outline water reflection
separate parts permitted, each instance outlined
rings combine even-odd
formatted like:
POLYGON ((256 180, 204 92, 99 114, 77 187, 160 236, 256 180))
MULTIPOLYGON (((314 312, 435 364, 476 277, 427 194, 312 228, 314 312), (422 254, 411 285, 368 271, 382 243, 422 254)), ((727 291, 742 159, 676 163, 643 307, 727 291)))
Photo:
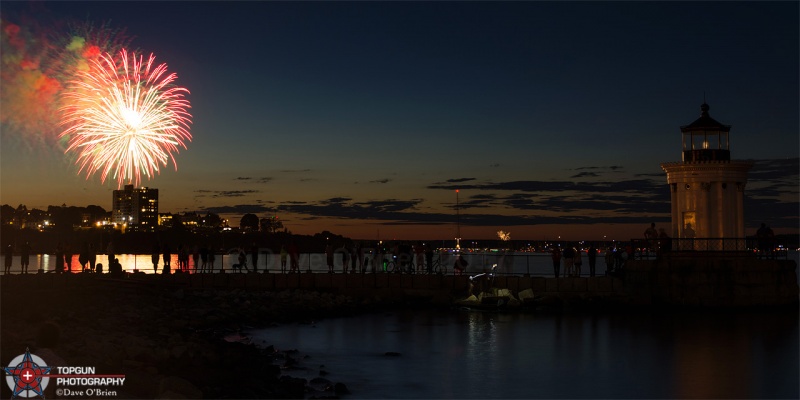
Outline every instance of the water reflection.
MULTIPOLYGON (((500 314, 458 311, 448 312, 417 311, 392 313, 319 321, 311 325, 290 325, 257 331, 254 335, 255 343, 272 344, 279 348, 297 348, 309 354, 313 364, 325 364, 332 380, 346 382, 353 392, 352 398, 706 398, 774 397, 796 398, 798 394, 798 318, 796 313, 744 313, 592 315, 524 314, 500 314), (401 357, 385 357, 386 351, 399 352, 401 357)), ((315 378, 317 370, 312 369, 307 378, 315 378)))

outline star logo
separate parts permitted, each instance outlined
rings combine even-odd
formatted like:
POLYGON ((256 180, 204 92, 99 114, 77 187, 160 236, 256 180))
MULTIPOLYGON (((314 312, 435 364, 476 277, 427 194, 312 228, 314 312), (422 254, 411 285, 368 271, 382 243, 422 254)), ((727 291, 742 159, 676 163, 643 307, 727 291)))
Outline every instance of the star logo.
POLYGON ((28 348, 23 355, 18 356, 12 360, 8 367, 3 368, 7 374, 6 380, 13 393, 13 397, 32 397, 37 395, 44 397, 43 392, 49 381, 48 375, 51 369, 41 358, 30 353, 28 348))

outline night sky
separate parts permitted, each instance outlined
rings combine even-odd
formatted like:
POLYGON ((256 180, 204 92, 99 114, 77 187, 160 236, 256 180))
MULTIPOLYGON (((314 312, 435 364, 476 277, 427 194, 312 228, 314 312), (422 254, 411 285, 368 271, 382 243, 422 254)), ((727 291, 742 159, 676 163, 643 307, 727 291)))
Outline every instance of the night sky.
MULTIPOLYGON (((681 126, 698 119, 704 98, 714 119, 731 126, 732 158, 756 160, 746 190, 745 216, 748 234, 765 221, 779 233, 798 233, 800 131, 798 2, 723 2, 507 2, 385 2, 285 3, 259 2, 2 2, 3 25, 47 26, 47 36, 69 35, 67 20, 105 24, 130 40, 131 47, 154 56, 179 76, 176 83, 190 90, 193 141, 176 155, 177 172, 172 163, 142 185, 160 189, 160 212, 216 212, 237 223, 243 214, 277 215, 293 233, 311 234, 325 230, 359 239, 453 239, 456 228, 456 194, 462 238, 496 239, 498 230, 510 231, 512 239, 626 239, 640 236, 650 222, 669 227, 669 190, 660 163, 681 160, 681 126)), ((47 205, 99 205, 109 210, 116 181, 80 175, 57 139, 34 140, 42 131, 8 123, 9 86, 4 73, 0 203, 46 209, 47 205)), ((16 61, 3 57, 3 68, 16 61)))

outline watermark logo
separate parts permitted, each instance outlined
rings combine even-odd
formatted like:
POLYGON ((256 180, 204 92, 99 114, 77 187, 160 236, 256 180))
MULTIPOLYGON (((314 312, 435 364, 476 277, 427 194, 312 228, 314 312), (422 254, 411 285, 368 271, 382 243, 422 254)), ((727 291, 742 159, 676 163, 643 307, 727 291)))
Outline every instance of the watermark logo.
POLYGON ((125 383, 125 375, 106 375, 96 374, 95 367, 55 366, 48 366, 42 358, 30 353, 27 347, 25 353, 13 358, 8 367, 4 367, 7 384, 12 391, 14 398, 29 398, 37 396, 44 398, 44 392, 51 379, 55 379, 56 390, 55 394, 60 397, 74 397, 85 398, 97 396, 110 397, 118 396, 116 390, 111 390, 107 387, 121 386, 125 383))
POLYGON ((41 358, 35 355, 30 354, 29 349, 26 348, 26 352, 16 357, 10 362, 9 366, 4 368, 7 375, 6 382, 13 393, 13 397, 21 397, 28 398, 36 396, 43 396, 43 392, 47 387, 50 378, 47 376, 51 370, 41 358))

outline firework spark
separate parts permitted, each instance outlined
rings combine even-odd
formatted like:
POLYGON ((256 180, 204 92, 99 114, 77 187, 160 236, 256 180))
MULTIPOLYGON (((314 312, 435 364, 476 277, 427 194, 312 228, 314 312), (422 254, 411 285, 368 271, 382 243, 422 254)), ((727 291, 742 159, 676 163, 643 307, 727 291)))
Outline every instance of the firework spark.
POLYGON ((59 110, 64 88, 79 72, 88 70, 89 64, 103 52, 114 53, 125 47, 130 40, 122 30, 113 30, 109 24, 96 25, 89 22, 62 21, 61 17, 50 21, 45 15, 40 18, 2 15, 0 19, 0 102, 0 134, 4 145, 15 146, 22 150, 34 153, 47 154, 49 149, 63 150, 67 144, 59 141, 59 110))
POLYGON ((511 238, 510 232, 506 232, 502 230, 501 230, 497 232, 498 237, 503 241, 509 241, 511 238))
POLYGON ((178 146, 186 148, 186 142, 192 139, 189 129, 192 117, 188 112, 190 105, 185 96, 189 91, 173 84, 178 76, 174 73, 168 73, 166 64, 155 65, 155 57, 151 54, 148 59, 122 49, 116 58, 108 53, 102 54, 90 64, 88 70, 78 73, 76 78, 70 81, 65 91, 62 123, 66 128, 59 136, 68 138, 67 152, 74 151, 78 153, 75 163, 80 166, 79 173, 85 171, 88 178, 100 170, 102 183, 110 175, 117 180, 119 188, 126 182, 138 186, 143 175, 149 179, 171 160, 178 170, 173 153, 178 153, 178 146))

